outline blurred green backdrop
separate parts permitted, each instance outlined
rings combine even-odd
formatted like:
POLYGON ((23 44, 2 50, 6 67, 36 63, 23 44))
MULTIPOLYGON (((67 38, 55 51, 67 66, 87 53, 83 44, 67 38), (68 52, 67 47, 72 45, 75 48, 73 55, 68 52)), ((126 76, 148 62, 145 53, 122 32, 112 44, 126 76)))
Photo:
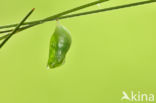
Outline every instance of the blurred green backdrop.
MULTIPOLYGON (((148 93, 156 93, 156 83, 154 82, 156 77, 156 28, 156 16, 155 11, 156 7, 156 3, 136 7, 128 8, 101 13, 62 20, 60 22, 71 31, 73 40, 71 48, 66 59, 66 63, 61 67, 51 70, 47 70, 46 66, 48 58, 49 40, 55 28, 55 21, 46 23, 21 32, 14 36, 9 41, 0 52, 0 103, 121 103, 122 91, 130 92, 131 90, 136 91, 140 91, 148 93)), ((1 13, 0 20, 0 25, 15 23, 19 22, 27 13, 30 9, 35 7, 36 10, 29 19, 29 21, 43 18, 80 5, 93 1, 94 0, 1 0, 0 13, 1 13)), ((110 0, 109 2, 102 4, 100 8, 97 5, 81 11, 97 9, 106 7, 135 2, 141 0, 110 0)))

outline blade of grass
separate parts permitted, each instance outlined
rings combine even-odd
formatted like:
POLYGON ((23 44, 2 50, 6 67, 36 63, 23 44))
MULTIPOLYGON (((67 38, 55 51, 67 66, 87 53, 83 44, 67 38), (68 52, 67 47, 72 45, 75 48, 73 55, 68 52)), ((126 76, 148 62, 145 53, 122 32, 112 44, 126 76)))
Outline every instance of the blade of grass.
MULTIPOLYGON (((80 16, 92 14, 97 13, 109 11, 113 10, 117 10, 118 9, 132 7, 142 5, 151 3, 156 2, 156 0, 147 0, 149 1, 145 1, 134 3, 123 5, 116 6, 107 8, 101 9, 90 11, 79 13, 69 15, 58 17, 57 19, 63 19, 75 17, 80 16)), ((18 30, 19 32, 27 29, 40 24, 41 23, 35 23, 37 24, 30 25, 23 27, 22 27, 18 30)), ((8 32, 12 31, 11 28, 10 30, 0 31, 0 33, 3 32, 8 32)), ((52 18, 54 19, 50 19, 46 22, 50 21, 52 21, 56 20, 56 18, 52 18)), ((7 36, 2 36, 1 38, 0 36, 0 40, 6 37, 7 36)))
MULTIPOLYGON (((39 20, 28 22, 23 23, 22 25, 34 24, 38 23, 42 23, 46 21, 50 21, 48 20, 52 19, 56 18, 55 19, 61 16, 74 12, 88 7, 101 3, 108 1, 110 0, 98 0, 96 1, 82 5, 78 7, 72 8, 74 9, 67 10, 62 12, 49 17, 39 20)), ((14 27, 18 25, 19 24, 12 24, 10 25, 0 26, 0 29, 14 27)))
POLYGON ((0 48, 4 47, 3 46, 13 35, 14 34, 17 32, 20 27, 27 19, 33 12, 35 9, 33 8, 22 20, 16 27, 10 34, 8 34, 7 38, 0 44, 0 48))

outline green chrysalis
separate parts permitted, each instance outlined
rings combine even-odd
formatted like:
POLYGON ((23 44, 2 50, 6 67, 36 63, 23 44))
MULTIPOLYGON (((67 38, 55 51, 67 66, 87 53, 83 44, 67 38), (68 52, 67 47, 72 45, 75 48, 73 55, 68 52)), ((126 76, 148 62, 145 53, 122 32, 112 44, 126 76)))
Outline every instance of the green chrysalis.
POLYGON ((61 65, 65 62, 65 58, 68 51, 70 47, 72 39, 71 41, 71 37, 69 31, 57 21, 57 22, 56 26, 55 31, 52 36, 50 42, 49 54, 48 65, 47 65, 49 69, 52 69, 61 65))

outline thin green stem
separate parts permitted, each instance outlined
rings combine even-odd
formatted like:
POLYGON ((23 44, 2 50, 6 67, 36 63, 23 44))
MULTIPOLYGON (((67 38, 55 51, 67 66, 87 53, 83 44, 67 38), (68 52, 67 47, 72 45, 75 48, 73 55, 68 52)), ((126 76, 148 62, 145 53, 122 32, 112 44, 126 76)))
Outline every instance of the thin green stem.
MULTIPOLYGON (((95 1, 81 6, 68 10, 54 15, 43 19, 34 21, 28 22, 23 23, 22 25, 35 24, 40 24, 47 21, 51 21, 50 20, 55 18, 55 19, 61 16, 74 12, 88 7, 101 3, 108 1, 109 0, 97 0, 99 1, 95 1)), ((18 25, 19 24, 12 24, 10 25, 0 26, 0 29, 14 27, 18 25)))
POLYGON ((61 17, 58 19, 63 19, 70 18, 74 17, 87 15, 92 14, 103 12, 114 10, 120 9, 123 8, 132 7, 141 5, 148 4, 154 2, 156 2, 156 0, 154 1, 155 0, 151 1, 146 1, 134 3, 130 4, 124 5, 113 7, 107 8, 96 10, 85 12, 74 14, 61 17))
MULTIPOLYGON (((156 2, 156 0, 152 0, 148 1, 145 1, 134 3, 123 5, 112 7, 102 9, 96 10, 85 12, 74 14, 64 16, 57 18, 59 19, 63 19, 75 17, 79 16, 92 14, 97 13, 109 11, 113 10, 117 10, 118 9, 130 7, 137 6, 145 4, 150 4, 148 3, 156 2)), ((30 25, 23 27, 22 27, 18 30, 21 31, 26 30, 27 29, 40 24, 40 23, 36 24, 30 25)), ((5 31, 0 31, 3 32, 9 32, 13 30, 7 30, 5 31)), ((1 37, 0 36, 0 40, 6 37, 6 35, 1 37)), ((53 19, 49 19, 49 21, 57 20, 55 18, 53 19)))
POLYGON ((8 34, 8 35, 4 41, 0 44, 0 48, 2 48, 5 43, 17 32, 20 27, 28 18, 33 12, 34 11, 34 7, 22 20, 10 34, 8 34))

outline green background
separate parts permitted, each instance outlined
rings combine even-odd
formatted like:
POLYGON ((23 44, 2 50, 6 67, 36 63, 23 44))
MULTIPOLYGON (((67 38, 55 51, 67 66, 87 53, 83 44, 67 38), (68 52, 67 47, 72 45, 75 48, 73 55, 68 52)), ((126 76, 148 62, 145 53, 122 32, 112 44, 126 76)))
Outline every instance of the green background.
MULTIPOLYGON (((156 7, 156 3, 117 10, 107 12, 73 18, 60 20, 62 24, 70 30, 73 40, 71 48, 67 56, 65 64, 57 69, 47 70, 46 66, 48 58, 49 40, 55 28, 55 21, 43 24, 19 33, 11 38, 7 44, 0 51, 0 103, 121 103, 122 91, 130 92, 131 91, 140 91, 143 93, 156 93, 156 85, 155 81, 156 75, 156 20, 155 21, 156 16, 155 11, 156 7)), ((31 8, 36 8, 35 12, 30 16, 29 21, 43 18, 92 1, 94 0, 1 0, 0 13, 0 25, 15 23, 19 22, 27 13, 31 8)), ((92 10, 96 9, 135 2, 141 0, 110 0, 110 1, 101 5, 101 7, 97 6, 97 5, 80 11, 92 10)))

